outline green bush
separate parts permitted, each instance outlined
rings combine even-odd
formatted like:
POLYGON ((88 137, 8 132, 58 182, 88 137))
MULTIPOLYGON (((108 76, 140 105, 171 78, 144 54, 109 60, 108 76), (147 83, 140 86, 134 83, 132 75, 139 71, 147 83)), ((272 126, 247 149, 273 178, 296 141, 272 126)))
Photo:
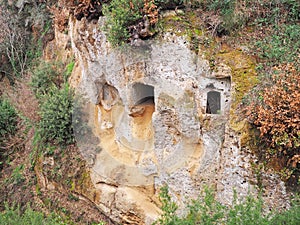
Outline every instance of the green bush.
POLYGON ((204 195, 200 196, 198 200, 192 200, 191 205, 190 203, 187 207, 188 214, 184 217, 180 217, 175 213, 178 207, 175 202, 172 202, 167 187, 162 187, 160 194, 160 199, 162 203, 162 207, 161 208, 163 212, 161 216, 155 224, 164 225, 183 225, 206 224, 224 224, 225 218, 226 207, 222 205, 214 199, 213 191, 209 190, 210 189, 205 189, 204 195))
POLYGON ((162 208, 163 213, 161 216, 161 218, 154 224, 173 224, 177 221, 179 220, 179 219, 176 214, 176 209, 177 211, 178 207, 175 203, 171 201, 171 198, 168 192, 168 188, 166 186, 161 188, 161 191, 159 196, 162 203, 161 210, 162 208))
POLYGON ((6 204, 4 212, 0 212, 0 225, 63 225, 65 224, 59 216, 52 214, 47 217, 45 217, 43 213, 34 211, 29 207, 28 206, 24 213, 21 213, 20 207, 10 207, 6 204))
POLYGON ((182 222, 178 224, 185 224, 186 219, 188 222, 187 224, 220 224, 224 221, 226 207, 222 205, 218 202, 215 200, 213 191, 208 189, 205 189, 204 195, 199 197, 197 200, 193 200, 189 206, 188 205, 189 212, 186 218, 181 219, 182 222))
POLYGON ((36 96, 36 97, 41 98, 45 95, 47 95, 49 92, 53 87, 54 86, 59 87, 66 83, 73 70, 75 64, 75 60, 71 60, 65 67, 65 70, 63 67, 63 63, 61 62, 48 62, 42 61, 33 69, 31 79, 30 85, 36 96))
POLYGON ((33 71, 30 84, 32 89, 36 95, 37 97, 41 97, 49 92, 53 86, 58 86, 60 77, 58 76, 60 75, 56 65, 52 63, 48 62, 41 62, 33 71))
POLYGON ((291 25, 284 25, 275 28, 274 32, 276 33, 271 36, 266 37, 263 41, 257 42, 257 46, 260 53, 261 57, 268 59, 268 61, 274 64, 278 63, 292 62, 299 61, 300 47, 300 24, 293 24, 291 25))
POLYGON ((6 100, 0 98, 0 171, 2 168, 3 163, 6 161, 6 154, 5 147, 8 145, 5 143, 5 139, 9 137, 9 135, 14 135, 17 129, 17 122, 18 116, 16 111, 12 105, 6 100))
POLYGON ((13 106, 6 100, 4 99, 0 99, 0 143, 7 135, 14 134, 16 130, 17 120, 17 113, 13 106))
POLYGON ((114 46, 118 46, 122 45, 129 39, 130 35, 128 30, 128 26, 132 25, 138 20, 142 18, 143 0, 134 0, 130 1, 126 0, 112 0, 110 4, 103 6, 103 13, 107 18, 106 24, 106 28, 108 33, 108 39, 110 43, 114 46))
POLYGON ((226 218, 226 224, 231 225, 237 225, 235 224, 244 225, 252 225, 250 224, 265 225, 270 224, 269 217, 269 215, 263 213, 263 202, 261 198, 256 199, 251 195, 247 196, 244 202, 238 202, 237 200, 236 193, 235 196, 234 201, 232 207, 228 208, 227 207, 226 218))
POLYGON ((294 225, 298 224, 300 215, 300 205, 299 201, 294 201, 290 209, 280 213, 276 211, 268 213, 263 212, 263 202, 261 198, 256 198, 250 194, 245 201, 238 201, 236 193, 234 199, 232 206, 228 207, 223 205, 216 200, 215 200, 213 191, 206 188, 204 192, 197 200, 193 200, 188 206, 186 216, 180 217, 176 215, 177 206, 176 203, 172 202, 167 188, 163 187, 160 193, 160 197, 162 204, 161 208, 163 212, 161 216, 154 224, 165 225, 190 225, 201 224, 210 225, 214 224, 239 225, 273 225, 285 224, 294 225))
POLYGON ((55 86, 50 89, 48 95, 43 98, 44 101, 41 104, 40 112, 41 118, 39 125, 39 131, 43 140, 46 141, 54 141, 54 143, 62 145, 69 144, 74 142, 73 130, 72 125, 73 100, 73 92, 71 88, 66 83, 63 88, 59 89, 55 86))

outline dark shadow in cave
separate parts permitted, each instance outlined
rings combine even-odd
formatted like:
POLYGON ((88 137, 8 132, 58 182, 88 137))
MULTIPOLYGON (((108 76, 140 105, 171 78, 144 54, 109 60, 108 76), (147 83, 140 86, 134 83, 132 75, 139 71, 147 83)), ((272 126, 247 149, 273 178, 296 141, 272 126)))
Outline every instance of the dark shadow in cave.
POLYGON ((137 83, 133 85, 133 96, 134 106, 141 105, 153 105, 154 103, 154 87, 150 85, 146 85, 141 83, 137 83))

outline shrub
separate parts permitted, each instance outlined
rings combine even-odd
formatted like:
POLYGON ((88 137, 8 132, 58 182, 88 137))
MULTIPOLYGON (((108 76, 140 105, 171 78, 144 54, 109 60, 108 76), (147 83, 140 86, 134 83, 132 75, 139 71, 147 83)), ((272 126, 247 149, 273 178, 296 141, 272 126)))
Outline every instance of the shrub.
POLYGON ((161 208, 163 212, 160 218, 154 224, 167 225, 183 225, 206 224, 208 225, 213 224, 236 225, 236 224, 243 225, 269 225, 286 224, 295 225, 299 223, 300 207, 299 199, 296 198, 291 207, 291 208, 283 212, 273 211, 269 213, 264 212, 263 207, 263 202, 261 198, 256 198, 249 194, 244 201, 238 201, 236 193, 234 197, 233 205, 228 207, 223 205, 214 198, 214 192, 210 189, 206 188, 203 193, 197 200, 193 200, 186 208, 187 213, 186 216, 180 217, 176 215, 176 211, 177 207, 176 203, 171 201, 171 198, 166 187, 162 187, 160 194, 162 204, 161 208))
POLYGON ((21 213, 20 207, 14 207, 16 206, 9 207, 6 203, 5 208, 4 212, 0 212, 0 225, 63 225, 65 224, 62 219, 58 216, 54 214, 52 214, 47 217, 45 217, 43 213, 35 211, 34 211, 29 207, 27 207, 24 213, 21 213))
POLYGON ((17 113, 13 106, 6 100, 0 98, 0 170, 2 169, 2 165, 5 160, 6 156, 5 152, 5 148, 7 144, 5 140, 7 138, 11 135, 14 135, 17 129, 17 120, 18 118, 17 113))
POLYGON ((41 62, 33 71, 30 84, 32 89, 36 95, 37 97, 41 97, 49 92, 53 86, 58 86, 60 79, 59 75, 60 75, 58 70, 57 65, 54 64, 49 62, 41 62))
POLYGON ((4 99, 0 99, 0 143, 7 135, 11 135, 14 134, 16 130, 17 120, 17 113, 13 106, 6 100, 4 99))
POLYGON ((17 25, 13 24, 10 28, 5 31, 6 34, 3 41, 0 42, 0 52, 1 58, 0 69, 1 73, 5 74, 12 83, 15 76, 19 77, 23 75, 28 65, 27 44, 29 42, 29 38, 24 30, 17 25))
POLYGON ((260 154, 263 158, 269 161, 275 160, 282 162, 281 169, 289 168, 290 172, 299 177, 300 155, 299 156, 300 142, 300 72, 291 64, 285 64, 287 65, 277 66, 272 77, 273 84, 264 89, 261 100, 249 106, 248 117, 250 121, 257 126, 260 132, 261 141, 265 143, 266 149, 261 150, 260 154))
POLYGON ((45 96, 44 100, 41 104, 41 111, 40 109, 41 120, 39 126, 39 131, 44 141, 53 141, 58 144, 62 145, 69 144, 74 142, 73 130, 72 125, 73 98, 73 91, 66 83, 63 88, 59 89, 55 86, 50 89, 49 94, 45 96))
POLYGON ((64 84, 67 83, 68 79, 72 72, 75 64, 75 60, 71 60, 66 66, 64 70, 62 62, 48 62, 42 61, 33 69, 31 79, 30 85, 36 96, 36 97, 41 98, 45 95, 47 95, 51 89, 55 86, 59 88, 60 87, 64 84))
POLYGON ((263 212, 263 202, 261 198, 260 197, 256 198, 252 195, 248 195, 245 200, 246 201, 240 202, 239 201, 238 203, 236 194, 235 193, 234 201, 232 207, 231 207, 227 209, 226 224, 231 225, 237 225, 235 224, 244 225, 249 225, 253 224, 262 225, 266 225, 270 224, 269 218, 271 216, 263 212))
POLYGON ((162 204, 161 208, 163 212, 160 219, 155 223, 158 224, 173 224, 177 221, 179 220, 179 219, 176 214, 176 211, 178 207, 175 203, 171 201, 171 197, 169 194, 167 186, 161 188, 159 197, 162 204))
POLYGON ((292 24, 290 25, 283 25, 276 27, 273 35, 267 37, 262 41, 258 41, 257 46, 261 57, 266 59, 273 64, 291 62, 299 60, 300 50, 300 24, 292 24))
POLYGON ((217 11, 221 11, 222 14, 226 14, 226 12, 232 10, 235 6, 236 0, 224 0, 226 1, 220 0, 213 0, 211 1, 202 1, 205 3, 209 10, 217 11))
POLYGON ((187 217, 183 219, 181 223, 179 224, 185 224, 185 220, 187 220, 189 225, 196 224, 221 224, 224 220, 226 207, 221 205, 220 203, 215 200, 213 191, 207 188, 205 188, 203 195, 199 196, 199 198, 195 200, 192 201, 188 207, 189 211, 187 217))
POLYGON ((118 46, 124 44, 128 40, 130 36, 128 28, 129 26, 134 24, 137 20, 142 18, 143 0, 135 0, 131 1, 123 0, 112 0, 110 4, 103 6, 103 13, 107 18, 107 26, 106 26, 108 33, 108 39, 113 46, 118 46))

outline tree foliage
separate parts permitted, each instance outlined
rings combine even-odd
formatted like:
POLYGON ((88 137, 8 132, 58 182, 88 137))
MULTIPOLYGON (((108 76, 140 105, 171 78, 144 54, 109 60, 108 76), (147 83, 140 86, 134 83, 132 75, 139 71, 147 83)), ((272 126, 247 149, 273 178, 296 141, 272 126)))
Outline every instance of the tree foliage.
POLYGON ((283 167, 288 167, 291 172, 299 176, 300 162, 300 83, 300 73, 293 64, 286 64, 274 67, 274 72, 271 79, 273 82, 272 86, 266 87, 261 93, 260 101, 257 102, 249 106, 248 118, 257 126, 260 132, 260 136, 266 145, 267 150, 265 150, 261 153, 265 159, 270 160, 277 159, 283 162, 283 167))

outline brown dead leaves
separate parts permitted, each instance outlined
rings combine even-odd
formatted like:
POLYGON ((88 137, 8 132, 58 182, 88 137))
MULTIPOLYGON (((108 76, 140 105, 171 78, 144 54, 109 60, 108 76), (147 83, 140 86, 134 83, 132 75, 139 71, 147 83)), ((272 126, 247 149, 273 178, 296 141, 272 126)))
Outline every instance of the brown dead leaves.
POLYGON ((147 16, 149 20, 150 25, 153 25, 157 23, 158 21, 158 8, 156 4, 155 6, 154 0, 144 0, 144 6, 143 11, 146 16, 147 14, 147 16))
POLYGON ((277 157, 285 158, 286 160, 287 166, 294 168, 300 163, 300 72, 296 70, 295 66, 292 64, 286 64, 274 67, 274 73, 272 77, 273 85, 264 89, 262 96, 263 101, 259 104, 254 104, 248 107, 250 113, 249 113, 248 117, 259 129, 261 138, 266 141, 270 148, 275 149, 274 155, 267 155, 266 158, 277 157))

